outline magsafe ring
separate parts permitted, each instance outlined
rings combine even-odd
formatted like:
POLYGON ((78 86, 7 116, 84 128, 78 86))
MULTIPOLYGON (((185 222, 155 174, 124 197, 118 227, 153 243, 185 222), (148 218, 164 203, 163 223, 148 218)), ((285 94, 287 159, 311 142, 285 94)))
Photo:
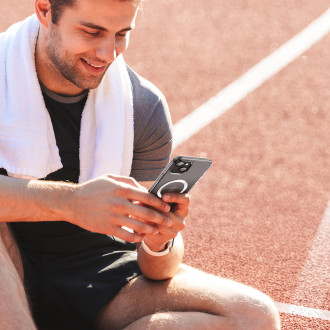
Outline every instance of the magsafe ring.
POLYGON ((183 184, 183 189, 178 193, 182 193, 185 192, 188 187, 188 183, 184 180, 173 180, 175 181, 171 181, 167 183, 160 187, 158 191, 157 192, 157 196, 160 198, 162 198, 162 190, 169 185, 175 183, 179 183, 183 184))

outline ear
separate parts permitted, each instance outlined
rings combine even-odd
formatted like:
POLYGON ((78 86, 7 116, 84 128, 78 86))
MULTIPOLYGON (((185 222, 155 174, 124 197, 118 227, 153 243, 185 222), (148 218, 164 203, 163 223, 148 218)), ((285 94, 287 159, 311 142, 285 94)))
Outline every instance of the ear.
POLYGON ((38 18, 38 19, 43 26, 48 27, 51 21, 51 5, 49 1, 50 0, 35 0, 35 11, 38 18))

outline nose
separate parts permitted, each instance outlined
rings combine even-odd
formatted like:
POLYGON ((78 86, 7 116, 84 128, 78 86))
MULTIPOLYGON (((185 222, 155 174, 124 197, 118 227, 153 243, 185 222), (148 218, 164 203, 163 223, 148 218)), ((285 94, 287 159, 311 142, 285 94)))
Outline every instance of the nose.
POLYGON ((95 52, 96 53, 96 57, 101 60, 108 63, 112 63, 116 58, 117 56, 116 45, 116 41, 114 37, 109 37, 102 40, 102 41, 97 48, 95 52))

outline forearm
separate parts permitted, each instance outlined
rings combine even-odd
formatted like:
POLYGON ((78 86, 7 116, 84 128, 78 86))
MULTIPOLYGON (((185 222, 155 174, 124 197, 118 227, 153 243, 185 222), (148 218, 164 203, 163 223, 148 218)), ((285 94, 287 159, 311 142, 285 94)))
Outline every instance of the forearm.
POLYGON ((75 189, 75 185, 69 184, 35 180, 26 180, 0 176, 0 222, 14 222, 25 221, 29 222, 42 221, 49 221, 66 220, 68 209, 68 205, 73 192, 75 189))
POLYGON ((141 270, 144 275, 149 278, 155 280, 162 280, 171 278, 175 275, 180 264, 182 260, 184 252, 184 246, 182 238, 180 232, 175 239, 175 243, 171 252, 164 256, 152 256, 147 253, 141 246, 138 249, 138 263, 141 270))

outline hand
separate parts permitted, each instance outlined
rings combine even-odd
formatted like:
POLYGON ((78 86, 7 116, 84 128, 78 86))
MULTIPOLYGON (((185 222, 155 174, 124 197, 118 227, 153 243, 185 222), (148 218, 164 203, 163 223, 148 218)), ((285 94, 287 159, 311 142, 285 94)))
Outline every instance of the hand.
POLYGON ((172 225, 168 226, 165 226, 161 224, 158 224, 158 233, 149 234, 145 236, 144 241, 152 251, 160 251, 164 249, 166 244, 170 239, 175 238, 180 231, 184 229, 184 218, 188 215, 190 202, 190 195, 186 194, 167 193, 162 196, 162 200, 167 203, 175 203, 171 210, 168 214, 172 221, 172 225))
POLYGON ((68 221, 88 230, 104 234, 112 235, 130 242, 140 242, 147 233, 148 235, 158 233, 157 224, 164 228, 172 224, 172 222, 168 215, 170 207, 167 203, 152 195, 132 178, 112 175, 107 175, 86 182, 77 186, 70 205, 71 210, 68 221), (135 232, 130 232, 122 228, 124 226, 135 232))

